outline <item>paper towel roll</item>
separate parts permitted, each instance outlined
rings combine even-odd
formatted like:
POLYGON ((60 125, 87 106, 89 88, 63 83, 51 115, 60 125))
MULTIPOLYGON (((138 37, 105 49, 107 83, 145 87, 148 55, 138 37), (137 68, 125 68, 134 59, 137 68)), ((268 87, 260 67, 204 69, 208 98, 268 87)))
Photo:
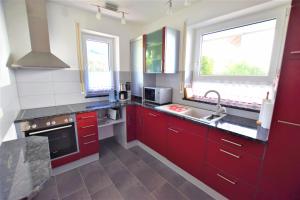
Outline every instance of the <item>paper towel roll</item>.
POLYGON ((271 124, 272 117, 274 104, 271 100, 265 99, 264 99, 262 103, 261 109, 259 117, 259 121, 261 122, 261 126, 264 128, 269 129, 271 124))

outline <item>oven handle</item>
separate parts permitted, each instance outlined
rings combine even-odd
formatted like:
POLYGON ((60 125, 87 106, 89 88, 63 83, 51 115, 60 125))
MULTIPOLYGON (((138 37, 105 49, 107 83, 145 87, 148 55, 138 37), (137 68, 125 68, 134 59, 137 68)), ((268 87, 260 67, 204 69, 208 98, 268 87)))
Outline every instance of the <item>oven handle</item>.
POLYGON ((63 126, 55 128, 45 130, 37 131, 29 133, 30 137, 32 135, 36 135, 36 134, 48 132, 56 130, 64 129, 74 126, 72 125, 65 125, 67 126, 63 126))

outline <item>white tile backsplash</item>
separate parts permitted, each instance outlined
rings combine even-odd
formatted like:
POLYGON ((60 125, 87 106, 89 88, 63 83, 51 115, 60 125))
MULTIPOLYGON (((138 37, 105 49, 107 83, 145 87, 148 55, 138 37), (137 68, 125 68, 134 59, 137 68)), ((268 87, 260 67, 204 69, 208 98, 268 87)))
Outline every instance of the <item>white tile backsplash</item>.
POLYGON ((36 70, 24 69, 21 69, 17 70, 15 74, 16 74, 16 80, 18 83, 23 82, 33 82, 37 83, 44 82, 50 82, 52 81, 52 77, 51 70, 36 70))
POLYGON ((53 94, 49 94, 45 95, 37 95, 23 96, 19 96, 20 104, 21 108, 23 109, 36 108, 41 107, 45 107, 54 106, 55 104, 55 100, 53 94))
POLYGON ((54 82, 53 85, 53 89, 55 94, 66 94, 75 93, 80 94, 81 92, 81 87, 80 82, 54 82))
POLYGON ((53 94, 53 90, 52 83, 50 82, 19 82, 18 85, 18 93, 20 97, 34 95, 32 96, 40 95, 53 94))

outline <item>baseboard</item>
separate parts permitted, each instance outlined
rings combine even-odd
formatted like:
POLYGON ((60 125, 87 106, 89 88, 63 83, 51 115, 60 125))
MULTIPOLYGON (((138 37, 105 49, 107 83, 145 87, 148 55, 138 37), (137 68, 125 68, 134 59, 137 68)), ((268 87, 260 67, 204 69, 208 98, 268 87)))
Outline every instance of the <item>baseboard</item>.
POLYGON ((133 140, 135 141, 132 141, 128 143, 127 143, 125 148, 128 149, 138 145, 138 140, 133 140))
POLYGON ((193 184, 197 187, 205 192, 215 199, 218 200, 226 200, 228 199, 213 189, 197 179, 187 172, 180 168, 178 166, 171 162, 163 156, 158 153, 144 144, 138 141, 136 141, 136 145, 137 145, 159 160, 177 173, 193 184))
POLYGON ((76 168, 87 164, 95 161, 99 160, 99 153, 97 153, 80 159, 66 164, 56 168, 52 169, 52 176, 56 176, 57 175, 71 170, 76 168))

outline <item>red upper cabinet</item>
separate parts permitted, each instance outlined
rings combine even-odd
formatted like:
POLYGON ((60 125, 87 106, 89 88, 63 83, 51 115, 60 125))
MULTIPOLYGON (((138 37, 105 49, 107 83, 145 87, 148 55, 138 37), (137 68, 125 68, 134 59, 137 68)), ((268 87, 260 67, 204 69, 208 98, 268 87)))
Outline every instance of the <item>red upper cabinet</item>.
POLYGON ((160 154, 164 156, 166 155, 166 145, 167 127, 166 125, 167 119, 166 115, 160 112, 155 111, 151 109, 144 109, 143 131, 144 137, 144 143, 151 148, 160 154))
POLYGON ((98 127, 97 116, 97 112, 87 112, 85 113, 81 113, 76 115, 77 122, 77 126, 78 140, 80 150, 80 154, 82 157, 91 155, 99 152, 99 148, 98 127))
POLYGON ((127 142, 128 142, 132 141, 136 139, 136 106, 134 105, 130 105, 126 106, 126 119, 127 135, 127 142))
POLYGON ((168 117, 167 143, 167 158, 174 163, 195 177, 201 180, 203 176, 204 156, 205 155, 206 137, 208 129, 206 126, 203 126, 174 117, 168 117))
POLYGON ((300 36, 299 38, 300 30, 299 20, 300 18, 300 2, 297 0, 298 1, 293 1, 293 5, 291 10, 289 23, 288 28, 288 30, 286 40, 285 53, 284 51, 285 56, 291 58, 300 59, 300 36))

